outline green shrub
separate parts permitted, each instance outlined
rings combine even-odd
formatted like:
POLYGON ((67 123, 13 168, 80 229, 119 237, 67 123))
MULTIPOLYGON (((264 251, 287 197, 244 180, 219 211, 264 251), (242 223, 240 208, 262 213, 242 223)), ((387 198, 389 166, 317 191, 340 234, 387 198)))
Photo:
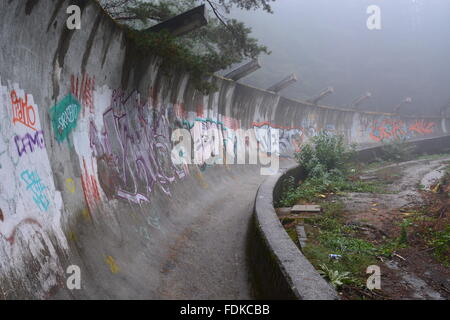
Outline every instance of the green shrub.
POLYGON ((431 238, 429 241, 429 245, 434 248, 434 253, 437 259, 442 262, 446 266, 450 266, 450 226, 447 226, 444 230, 437 232, 433 233, 431 238))
POLYGON ((337 270, 334 270, 330 268, 325 264, 321 264, 319 269, 318 272, 332 284, 335 288, 339 288, 340 287, 345 283, 353 280, 351 276, 350 277, 350 272, 341 272, 337 270))
POLYGON ((301 152, 295 154, 295 158, 302 167, 304 171, 305 179, 299 186, 295 186, 293 178, 285 181, 282 195, 276 205, 286 207, 294 205, 300 200, 311 202, 320 195, 326 193, 337 193, 346 191, 351 192, 375 192, 380 190, 372 183, 349 179, 350 167, 350 160, 353 156, 354 152, 354 147, 347 147, 344 143, 343 135, 333 135, 323 132, 312 138, 311 143, 304 146, 301 152))
POLYGON ((347 171, 349 161, 353 154, 354 150, 345 146, 343 135, 333 135, 326 132, 322 132, 311 139, 311 143, 304 146, 301 151, 295 154, 295 157, 298 162, 303 168, 307 177, 320 177, 327 173, 341 175, 347 171))
POLYGON ((382 160, 389 161, 400 162, 410 160, 412 159, 412 155, 415 149, 415 146, 406 143, 405 139, 394 139, 387 142, 383 142, 382 151, 382 157, 381 155, 382 160))

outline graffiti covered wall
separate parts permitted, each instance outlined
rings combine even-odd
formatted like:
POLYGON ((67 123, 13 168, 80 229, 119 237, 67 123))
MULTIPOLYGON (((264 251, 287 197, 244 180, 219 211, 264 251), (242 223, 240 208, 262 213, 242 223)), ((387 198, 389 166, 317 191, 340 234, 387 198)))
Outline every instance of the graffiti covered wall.
MULTIPOLYGON (((208 183, 226 174, 220 161, 224 158, 234 158, 239 150, 253 138, 264 151, 287 156, 299 151, 308 140, 321 131, 345 135, 346 141, 368 145, 396 138, 412 139, 446 134, 444 121, 440 119, 418 119, 321 107, 286 99, 265 91, 252 88, 221 78, 212 79, 220 90, 207 96, 196 91, 185 74, 174 74, 170 78, 159 71, 157 58, 149 57, 144 61, 135 61, 129 51, 129 44, 122 31, 99 8, 94 1, 79 1, 82 8, 82 29, 70 31, 65 28, 67 1, 15 1, 0 0, 0 42, 2 46, 0 67, 0 297, 51 297, 65 290, 65 270, 73 263, 82 264, 84 269, 94 268, 87 261, 94 260, 106 266, 105 273, 124 274, 125 269, 111 252, 122 246, 125 232, 136 234, 136 242, 143 241, 145 245, 144 255, 156 260, 161 254, 160 239, 170 236, 171 221, 178 219, 172 208, 183 208, 185 202, 196 197, 208 183), (175 156, 187 154, 195 161, 182 163, 173 161, 173 133, 178 129, 185 129, 192 138, 192 150, 179 150, 175 156), (240 141, 237 137, 242 130, 251 135, 248 140, 240 141), (92 243, 91 251, 83 244, 92 243), (123 220, 131 216, 132 223, 123 220)), ((94 296, 99 289, 94 288, 84 296, 94 296)), ((150 267, 148 272, 159 276, 159 271, 150 267)))

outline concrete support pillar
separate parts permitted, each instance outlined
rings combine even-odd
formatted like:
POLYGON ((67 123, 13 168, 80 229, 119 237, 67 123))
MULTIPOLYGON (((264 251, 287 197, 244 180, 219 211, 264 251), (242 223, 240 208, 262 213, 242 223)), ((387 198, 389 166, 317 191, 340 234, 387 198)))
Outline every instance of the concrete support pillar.
POLYGON ((351 107, 356 109, 361 103, 370 98, 371 98, 372 94, 370 92, 366 92, 366 93, 357 98, 352 102, 351 107))
POLYGON ((183 13, 160 23, 147 29, 146 31, 151 32, 158 32, 164 30, 168 31, 170 33, 175 37, 184 35, 208 23, 205 6, 204 4, 183 13))
POLYGON ((236 81, 247 76, 248 75, 261 68, 261 67, 260 63, 258 59, 255 59, 245 64, 225 75, 224 77, 236 81))
POLYGON ((406 98, 402 100, 399 104, 395 106, 393 111, 394 113, 398 113, 400 109, 401 106, 408 103, 412 103, 412 98, 410 97, 406 97, 406 98))
POLYGON ((283 89, 284 89, 294 83, 298 80, 296 75, 293 73, 277 83, 266 89, 269 91, 271 91, 277 93, 283 89))
POLYGON ((314 104, 317 104, 320 100, 329 95, 335 92, 333 87, 327 87, 327 88, 323 90, 315 97, 308 100, 308 102, 310 102, 314 104))

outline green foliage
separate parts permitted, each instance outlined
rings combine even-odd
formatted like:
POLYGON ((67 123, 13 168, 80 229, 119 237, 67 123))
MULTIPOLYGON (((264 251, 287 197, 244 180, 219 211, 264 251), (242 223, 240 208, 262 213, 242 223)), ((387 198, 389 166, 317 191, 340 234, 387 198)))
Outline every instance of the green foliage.
POLYGON ((270 2, 275 2, 275 0, 218 0, 216 2, 226 9, 228 13, 232 5, 236 5, 238 8, 247 10, 256 9, 262 9, 267 12, 272 13, 273 13, 270 4, 270 2))
POLYGON ((405 244, 405 246, 408 242, 408 234, 407 229, 410 224, 407 220, 405 220, 401 223, 400 228, 401 226, 400 236, 398 240, 400 244, 405 244))
POLYGON ((415 148, 416 147, 412 145, 405 142, 407 141, 400 139, 394 139, 387 142, 383 142, 382 151, 382 160, 387 161, 401 162, 404 161, 411 160, 415 148))
POLYGON ((353 154, 354 150, 345 146, 343 135, 333 135, 324 131, 312 138, 311 144, 305 145, 299 153, 296 153, 295 158, 304 169, 307 177, 315 177, 322 176, 327 173, 337 175, 335 174, 341 175, 345 173, 348 168, 348 164, 353 154))
POLYGON ((196 88, 206 94, 216 90, 215 86, 209 82, 207 78, 219 70, 227 68, 246 59, 253 59, 264 53, 269 54, 267 47, 258 44, 258 41, 250 36, 251 30, 242 23, 234 19, 227 19, 221 11, 229 12, 232 6, 247 10, 260 8, 271 13, 270 0, 220 0, 215 2, 206 0, 163 0, 159 1, 153 0, 148 1, 138 0, 100 0, 100 4, 109 12, 114 19, 126 26, 132 39, 136 42, 140 50, 146 54, 150 53, 162 58, 162 69, 166 71, 176 68, 180 68, 188 73, 193 81, 196 88), (208 17, 208 24, 185 35, 175 38, 166 32, 151 33, 142 30, 193 8, 205 2, 212 10, 214 14, 208 17))
POLYGON ((327 265, 323 264, 320 265, 319 273, 323 276, 336 288, 341 287, 344 283, 344 282, 349 280, 351 279, 350 274, 350 272, 340 272, 337 270, 330 269, 327 265))
POLYGON ((395 239, 388 241, 378 247, 378 255, 381 256, 388 258, 391 258, 395 252, 402 248, 406 248, 406 244, 402 244, 399 240, 400 239, 395 239))
POLYGON ((331 282, 339 274, 346 275, 341 279, 343 283, 363 286, 366 277, 365 270, 369 265, 377 263, 375 257, 379 252, 377 248, 370 243, 355 236, 355 231, 353 227, 345 224, 342 217, 343 211, 343 202, 336 202, 334 203, 323 203, 322 207, 324 211, 322 215, 308 219, 304 222, 309 226, 311 226, 314 233, 310 238, 312 239, 302 251, 308 259, 316 268, 326 272, 324 275, 331 282), (337 254, 342 257, 337 260, 331 260, 329 254, 337 254), (326 269, 331 270, 327 273, 326 269), (337 274, 331 271, 337 271, 337 274))
POLYGON ((317 198, 321 194, 329 193, 352 192, 376 192, 380 190, 374 183, 366 182, 355 179, 349 180, 350 168, 350 160, 354 152, 353 148, 347 148, 344 143, 343 136, 330 135, 324 131, 312 139, 312 144, 305 145, 301 151, 295 155, 297 160, 304 170, 306 179, 299 186, 295 186, 293 178, 285 182, 285 187, 279 200, 276 206, 283 206, 285 207, 294 205, 297 201, 302 200, 310 202, 317 198))
POLYGON ((286 231, 294 243, 298 243, 298 241, 299 241, 297 232, 295 228, 289 228, 287 229, 286 230, 286 231))
POLYGON ((147 32, 128 29, 129 38, 136 44, 137 52, 141 57, 145 57, 150 53, 163 58, 161 61, 161 69, 168 75, 170 71, 178 69, 188 73, 190 75, 194 85, 198 90, 206 94, 217 89, 214 85, 208 81, 207 75, 211 73, 213 68, 208 57, 200 56, 194 54, 188 49, 178 43, 174 37, 167 32, 163 31, 156 33, 147 33, 147 32))
POLYGON ((429 237, 428 244, 434 249, 434 253, 437 259, 447 266, 450 266, 450 224, 444 230, 436 232, 431 233, 429 237))
POLYGON ((402 247, 398 240, 388 241, 380 245, 376 245, 359 237, 355 226, 345 224, 343 216, 343 202, 326 203, 322 203, 323 214, 305 220, 306 225, 312 234, 308 237, 311 239, 305 248, 302 248, 303 252, 308 259, 316 268, 324 271, 323 275, 330 281, 341 274, 346 275, 341 279, 343 284, 349 284, 363 287, 367 278, 366 271, 367 266, 377 264, 377 256, 383 256, 390 257, 395 251, 402 247), (331 260, 329 254, 336 254, 342 256, 337 260, 331 260), (334 271, 338 271, 337 275, 334 271))

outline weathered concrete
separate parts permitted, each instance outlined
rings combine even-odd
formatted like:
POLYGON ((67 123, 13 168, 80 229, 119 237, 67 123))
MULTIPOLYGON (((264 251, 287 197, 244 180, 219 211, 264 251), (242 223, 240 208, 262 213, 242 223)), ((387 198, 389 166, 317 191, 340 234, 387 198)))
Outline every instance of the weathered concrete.
POLYGON ((238 129, 251 129, 263 150, 290 155, 321 130, 344 134, 348 142, 369 145, 398 136, 413 138, 446 135, 447 119, 400 117, 390 114, 356 112, 348 109, 319 106, 283 98, 275 94, 216 77, 212 79, 220 90, 207 96, 196 91, 186 74, 174 71, 170 77, 159 70, 159 60, 151 55, 139 56, 123 31, 93 1, 83 0, 0 1, 0 298, 110 298, 217 297, 226 298, 249 297, 250 288, 245 283, 247 271, 243 266, 245 235, 257 186, 264 178, 256 166, 214 165, 206 163, 214 156, 225 151, 208 140, 207 128, 234 147, 224 150, 230 154, 237 146, 234 138, 238 129), (171 133, 182 127, 192 134, 194 151, 198 164, 173 164, 171 133), (81 30, 68 30, 65 25, 67 17, 66 8, 71 4, 78 4, 82 10, 81 30), (81 268, 82 290, 68 290, 66 286, 68 265, 77 265, 81 268), (271 140, 274 133, 279 133, 279 145, 271 140), (218 279, 229 281, 216 286, 218 279))
POLYGON ((323 279, 301 252, 283 228, 275 212, 273 205, 275 199, 280 196, 282 185, 286 178, 291 176, 298 179, 301 175, 301 169, 294 165, 284 172, 268 177, 259 189, 255 200, 253 234, 250 240, 251 250, 250 254, 255 285, 259 297, 266 299, 290 299, 313 300, 334 300, 339 299, 337 292, 323 279))

